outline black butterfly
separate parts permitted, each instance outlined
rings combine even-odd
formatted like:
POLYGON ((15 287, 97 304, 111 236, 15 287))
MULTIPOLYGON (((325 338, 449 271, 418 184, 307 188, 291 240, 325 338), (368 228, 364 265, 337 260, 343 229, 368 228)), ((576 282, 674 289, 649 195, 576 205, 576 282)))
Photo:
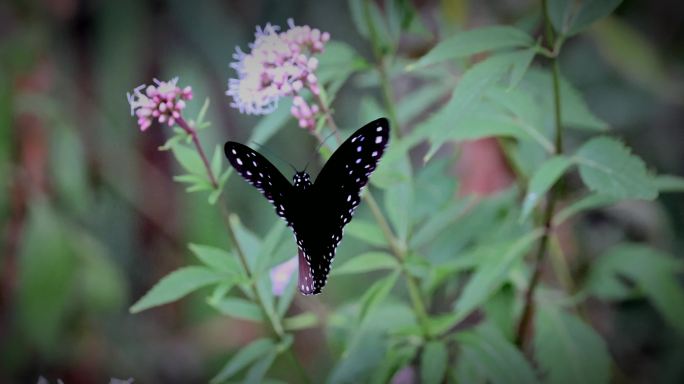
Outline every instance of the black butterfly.
POLYGON ((354 212, 360 201, 360 193, 384 152, 389 140, 389 124, 387 118, 380 118, 359 129, 336 150, 321 170, 315 182, 312 183, 306 171, 296 172, 293 178, 294 186, 264 157, 245 145, 235 142, 226 142, 224 149, 227 159, 241 176, 260 191, 276 207, 276 212, 293 230, 298 247, 299 261, 299 275, 298 288, 303 295, 319 294, 326 283, 336 248, 342 237, 344 227, 351 219, 354 212))

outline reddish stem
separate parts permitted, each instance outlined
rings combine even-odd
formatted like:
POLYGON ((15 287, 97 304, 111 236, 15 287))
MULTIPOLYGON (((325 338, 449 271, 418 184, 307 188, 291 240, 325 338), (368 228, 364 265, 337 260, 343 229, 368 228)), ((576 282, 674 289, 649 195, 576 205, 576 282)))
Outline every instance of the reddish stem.
POLYGON ((200 143, 195 129, 188 124, 182 117, 177 119, 178 125, 190 136, 202 160, 207 171, 208 176, 214 189, 218 189, 218 183, 211 169, 210 164, 206 155, 200 143))

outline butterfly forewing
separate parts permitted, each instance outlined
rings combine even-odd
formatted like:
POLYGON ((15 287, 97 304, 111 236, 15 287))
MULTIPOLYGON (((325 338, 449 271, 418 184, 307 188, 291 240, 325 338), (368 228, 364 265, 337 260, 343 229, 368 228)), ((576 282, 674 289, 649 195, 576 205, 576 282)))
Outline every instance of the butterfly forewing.
POLYGON ((247 181, 261 192, 274 206, 278 215, 285 220, 291 226, 288 213, 288 204, 291 198, 292 190, 292 186, 286 178, 280 173, 276 167, 260 154, 245 145, 235 142, 227 142, 224 147, 224 151, 227 158, 236 171, 247 181))

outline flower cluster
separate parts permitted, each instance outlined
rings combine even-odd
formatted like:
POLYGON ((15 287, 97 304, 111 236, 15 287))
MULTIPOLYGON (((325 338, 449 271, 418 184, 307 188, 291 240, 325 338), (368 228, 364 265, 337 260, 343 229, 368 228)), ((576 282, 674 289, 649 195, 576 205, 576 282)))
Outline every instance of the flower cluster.
POLYGON ((178 77, 166 82, 154 79, 155 85, 140 85, 134 89, 133 94, 127 93, 127 98, 131 108, 131 115, 135 114, 138 118, 138 124, 142 132, 150 126, 155 119, 160 123, 166 123, 170 126, 174 126, 181 115, 181 111, 186 107, 185 101, 192 99, 192 88, 188 86, 182 89, 177 86, 178 77))
MULTIPOLYGON (((296 26, 292 19, 288 19, 288 31, 280 32, 280 27, 268 24, 263 28, 257 27, 254 42, 249 45, 251 51, 246 53, 237 48, 233 56, 236 61, 230 65, 238 72, 238 79, 229 79, 227 95, 233 98, 231 106, 239 109, 241 113, 254 114, 269 114, 276 108, 279 99, 286 96, 299 96, 305 88, 315 95, 319 95, 320 89, 315 72, 319 62, 313 55, 322 52, 326 43, 330 38, 330 34, 307 26, 296 26)), ((315 115, 319 109, 307 105, 305 100, 301 96, 291 110, 302 127, 313 128, 315 115)))

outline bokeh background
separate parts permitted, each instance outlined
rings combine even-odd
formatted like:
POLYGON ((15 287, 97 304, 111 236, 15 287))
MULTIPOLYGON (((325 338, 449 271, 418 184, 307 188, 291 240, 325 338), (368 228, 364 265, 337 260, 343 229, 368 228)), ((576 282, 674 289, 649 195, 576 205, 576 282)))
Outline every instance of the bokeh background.
MULTIPOLYGON (((170 178, 179 171, 170 154, 156 150, 169 134, 162 128, 139 133, 124 94, 143 82, 180 76, 182 85, 193 85, 196 99, 190 109, 197 110, 206 96, 212 100, 208 117, 214 126, 202 132, 202 141, 208 149, 229 139, 244 141, 258 120, 230 108, 225 92, 227 79, 235 74, 229 67, 236 44, 246 49, 256 25, 285 24, 288 17, 323 30, 371 58, 371 49, 356 33, 345 1, 149 1, 7 0, 0 5, 0 383, 36 382, 40 376, 69 383, 107 382, 111 378, 135 378, 136 382, 206 382, 236 349, 262 332, 256 325, 224 318, 207 306, 201 293, 172 304, 134 315, 127 308, 166 273, 195 261, 186 248, 188 242, 225 246, 227 242, 218 215, 202 195, 188 194, 170 178)), ((567 43, 561 59, 562 72, 581 90, 591 108, 657 172, 684 176, 684 98, 684 11, 677 0, 644 1, 626 0, 611 18, 567 43)), ((683 382, 684 343, 643 299, 614 305, 597 303, 589 306, 591 320, 605 337, 626 382, 683 382)), ((678 194, 663 195, 656 203, 625 204, 596 212, 578 229, 585 248, 600 248, 620 233, 684 254, 684 199, 678 194)), ((525 25, 540 7, 535 1, 513 0, 502 1, 428 0, 414 3, 433 36, 468 28, 499 23, 525 25)), ((464 144, 454 171, 461 193, 490 193, 506 185, 508 173, 493 147, 481 141, 464 144)), ((232 177, 227 186, 228 202, 246 226, 261 234, 274 222, 270 208, 242 182, 232 177)), ((314 149, 314 140, 292 120, 267 145, 298 166, 304 164, 314 149)), ((295 349, 310 372, 324 374, 332 365, 323 328, 300 333, 295 349)), ((364 78, 352 78, 335 102, 336 118, 345 129, 358 125, 359 94, 377 94, 377 89, 364 87, 364 78)), ((323 312, 366 284, 341 279, 313 304, 323 312)), ((437 38, 403 40, 398 54, 413 58, 428 50, 437 38)), ((413 91, 411 82, 395 81, 396 99, 413 91)), ((286 362, 277 363, 275 370, 294 379, 286 362)))

